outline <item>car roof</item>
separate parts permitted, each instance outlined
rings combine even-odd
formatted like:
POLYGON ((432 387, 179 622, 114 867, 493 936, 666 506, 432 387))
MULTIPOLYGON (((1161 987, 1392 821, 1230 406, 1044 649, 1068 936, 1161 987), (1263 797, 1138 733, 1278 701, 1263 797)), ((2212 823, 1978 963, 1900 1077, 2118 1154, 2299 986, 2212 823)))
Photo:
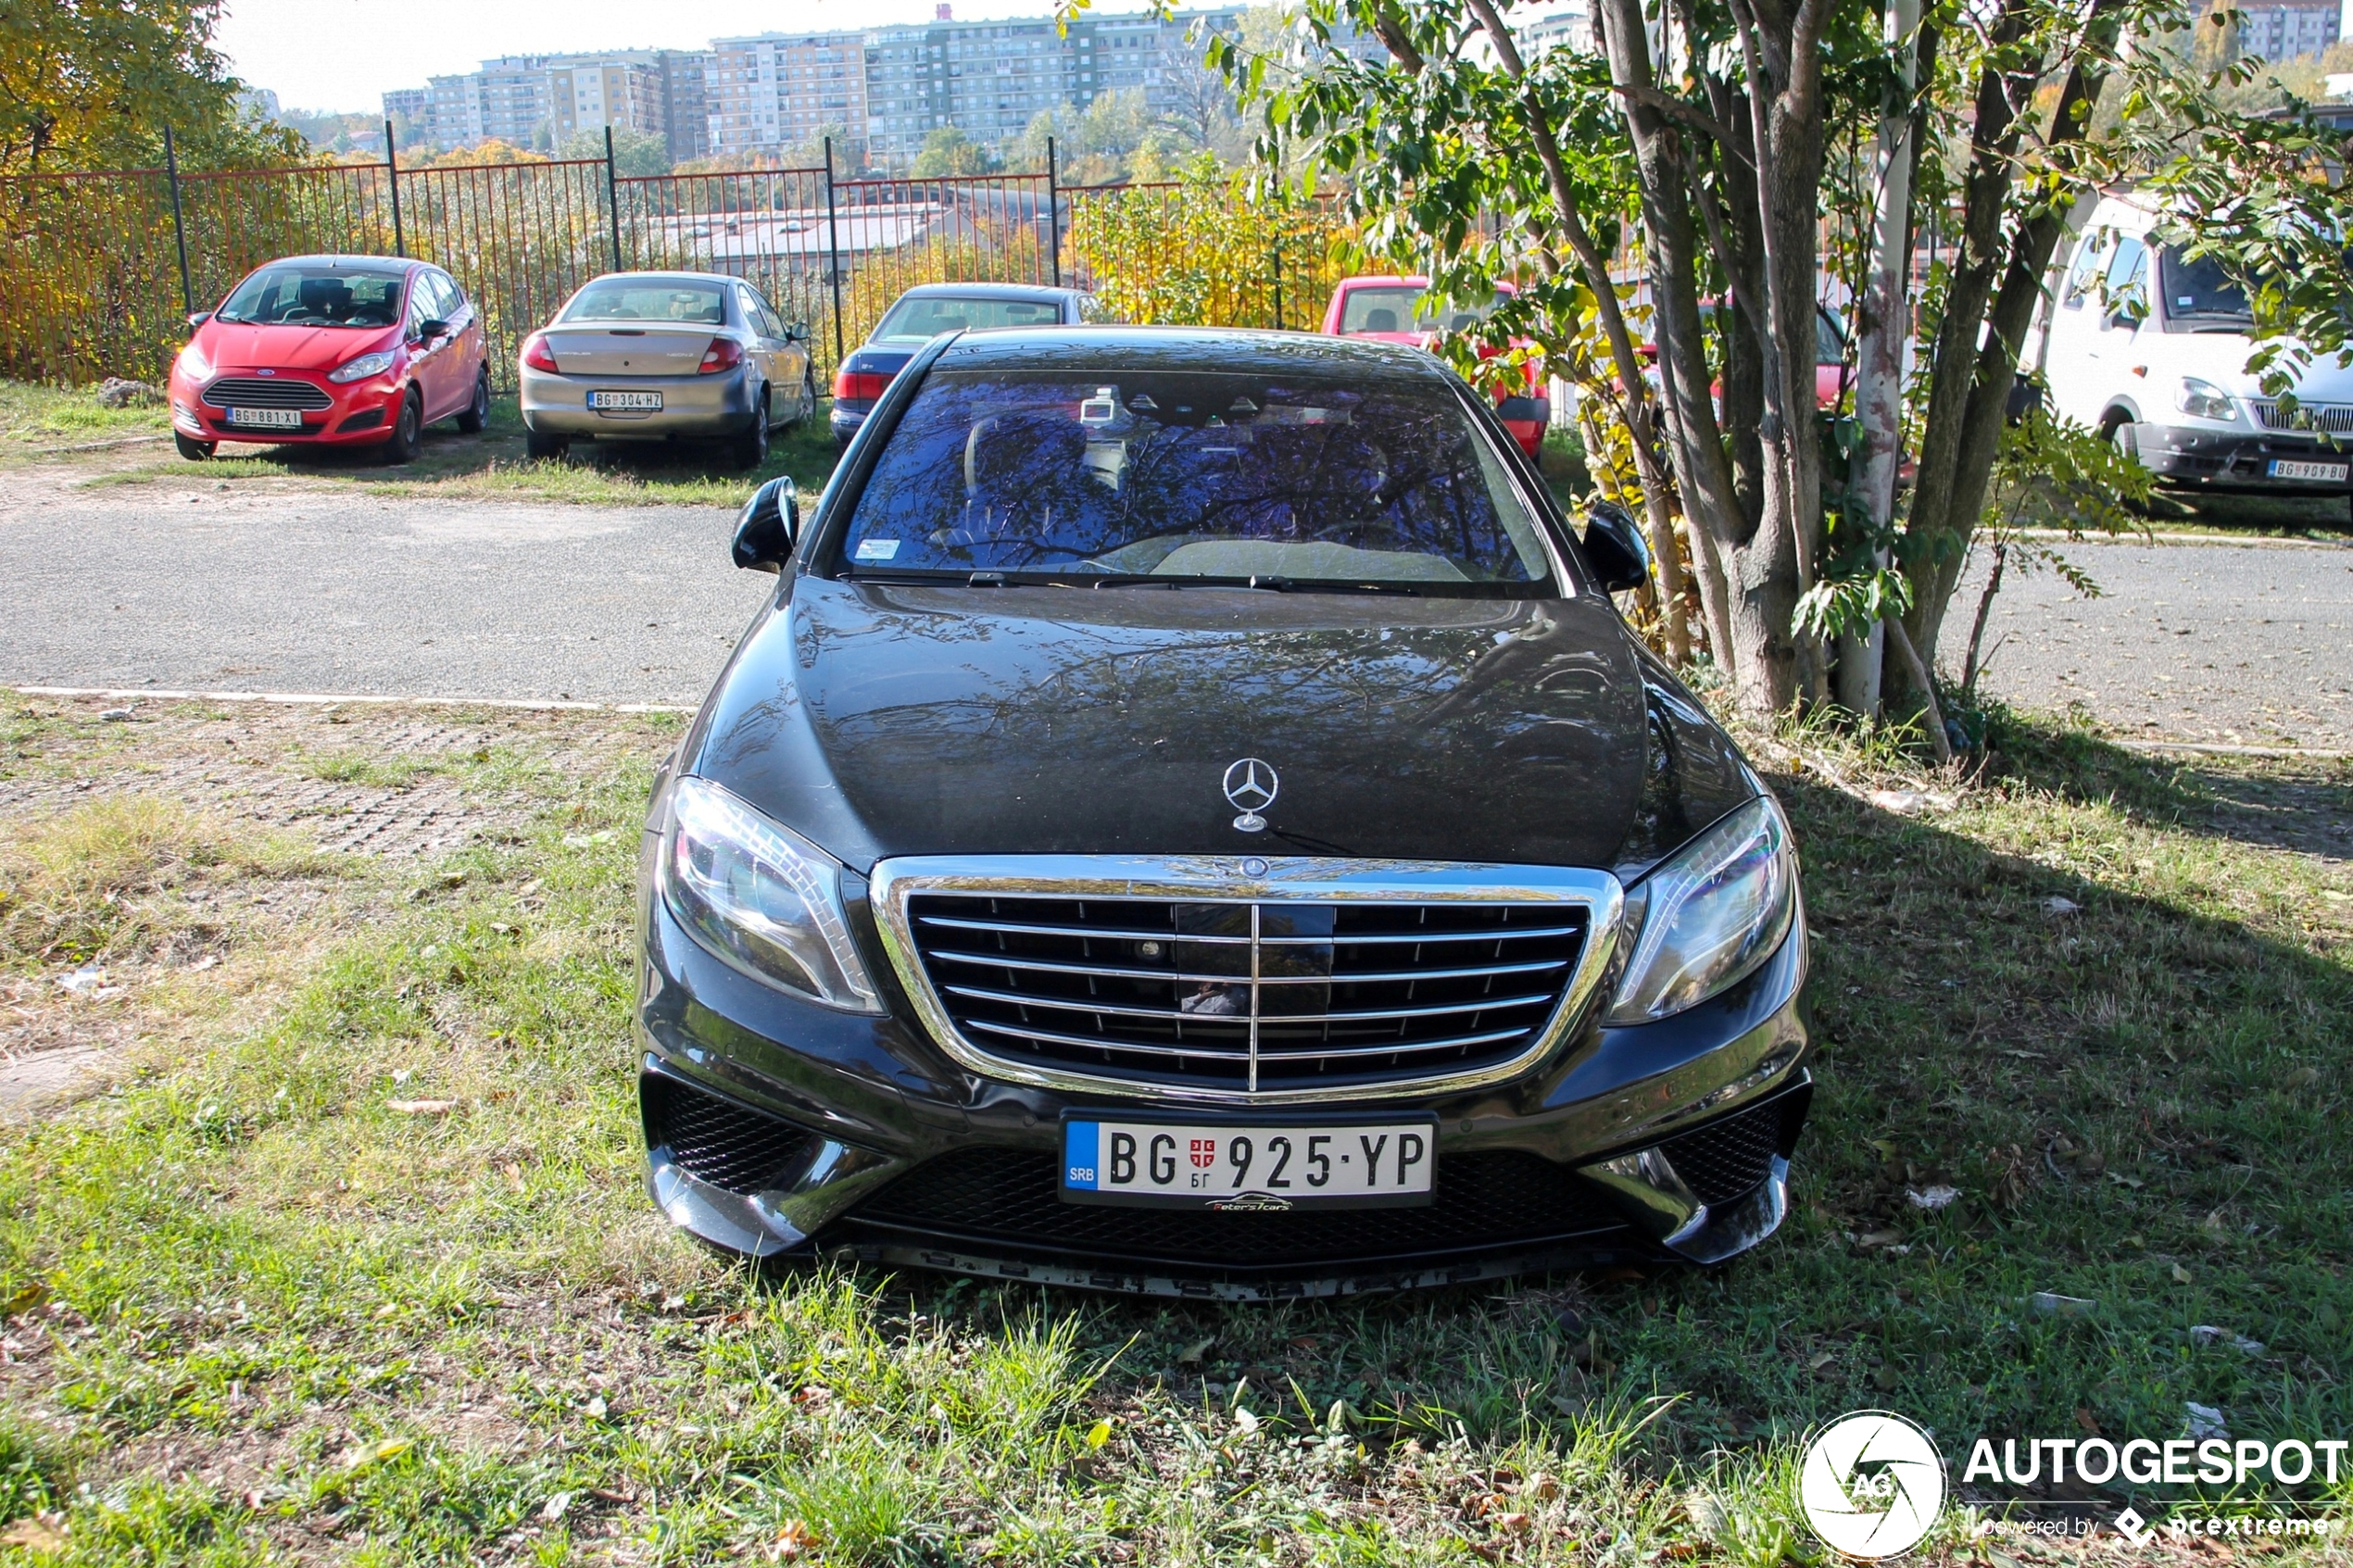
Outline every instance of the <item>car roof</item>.
POLYGON ((257 265, 251 270, 259 271, 269 267, 292 265, 341 267, 355 266, 399 270, 407 270, 432 265, 418 259, 358 254, 319 253, 282 257, 257 265))
POLYGON ((966 283, 930 283, 915 285, 904 291, 900 297, 937 297, 986 298, 1032 302, 1059 302, 1081 295, 1085 291, 1059 286, 993 282, 970 282, 966 283))
POLYGON ((719 285, 747 281, 727 274, 677 270, 631 270, 598 274, 583 288, 598 283, 623 279, 638 279, 653 281, 688 282, 719 285))
POLYGON ((1195 370, 1268 374, 1289 370, 1326 374, 1377 371, 1442 382, 1447 374, 1440 361, 1418 348, 1375 340, 1298 332, 1168 326, 1095 325, 1076 327, 1000 329, 961 335, 944 350, 936 367, 944 370, 1002 369, 1066 370, 1081 374, 1143 370, 1195 370))
MULTIPOLYGON (((1429 287, 1429 279, 1422 275, 1364 274, 1346 277, 1337 282, 1336 290, 1343 291, 1355 287, 1385 287, 1406 286, 1426 289, 1429 287)), ((1508 281, 1498 280, 1494 286, 1500 291, 1509 294, 1516 294, 1516 286, 1508 281)))

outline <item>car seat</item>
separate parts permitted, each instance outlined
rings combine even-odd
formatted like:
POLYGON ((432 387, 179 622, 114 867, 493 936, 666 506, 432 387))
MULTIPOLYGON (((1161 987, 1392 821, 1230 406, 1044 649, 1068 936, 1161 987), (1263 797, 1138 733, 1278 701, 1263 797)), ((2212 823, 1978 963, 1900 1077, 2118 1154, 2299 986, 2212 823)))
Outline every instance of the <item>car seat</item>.
POLYGON ((305 312, 338 321, 349 316, 352 295, 349 284, 340 277, 304 279, 299 289, 299 304, 305 312))
POLYGON ((1398 331, 1398 320, 1395 311, 1387 307, 1375 307, 1365 313, 1360 331, 1371 332, 1393 332, 1398 331))

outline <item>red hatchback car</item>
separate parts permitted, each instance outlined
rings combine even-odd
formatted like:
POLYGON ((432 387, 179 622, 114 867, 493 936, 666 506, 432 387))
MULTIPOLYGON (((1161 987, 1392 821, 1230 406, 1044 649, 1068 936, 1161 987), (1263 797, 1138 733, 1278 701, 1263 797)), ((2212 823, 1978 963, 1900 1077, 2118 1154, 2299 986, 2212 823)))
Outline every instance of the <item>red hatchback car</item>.
MULTIPOLYGON (((1476 325, 1486 310, 1457 310, 1442 322, 1425 310, 1426 277, 1359 276, 1340 280, 1329 303, 1322 331, 1328 334, 1368 337, 1428 348, 1441 330, 1462 330, 1476 325)), ((1540 359, 1527 363, 1525 390, 1499 389, 1495 396, 1498 416, 1521 449, 1533 459, 1541 446, 1549 423, 1550 404, 1540 359)), ((1497 284, 1498 302, 1516 292, 1509 283, 1497 284)), ((1513 348, 1533 347, 1529 339, 1515 339, 1513 348)), ((1494 351, 1482 349, 1480 358, 1494 358, 1494 351)))
POLYGON ((169 383, 175 443, 182 458, 208 459, 222 440, 260 444, 378 447, 385 463, 402 464, 416 457, 424 425, 450 417, 468 433, 482 431, 489 414, 485 336, 481 316, 453 279, 439 268, 414 260, 355 256, 311 256, 271 261, 243 280, 216 310, 191 317, 194 336, 174 361, 169 383))

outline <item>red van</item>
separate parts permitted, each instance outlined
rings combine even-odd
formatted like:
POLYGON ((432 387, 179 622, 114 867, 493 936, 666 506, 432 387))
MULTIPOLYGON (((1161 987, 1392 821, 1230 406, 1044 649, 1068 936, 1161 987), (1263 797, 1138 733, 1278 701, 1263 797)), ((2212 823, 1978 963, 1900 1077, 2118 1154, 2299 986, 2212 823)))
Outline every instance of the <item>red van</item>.
MULTIPOLYGON (((1401 276, 1358 276, 1341 280, 1331 298, 1322 330, 1326 334, 1359 336, 1429 347, 1443 331, 1472 327, 1487 313, 1483 310, 1457 309, 1442 322, 1425 311, 1428 278, 1401 276)), ((1541 359, 1531 359, 1526 367, 1526 391, 1502 390, 1496 394, 1497 414, 1523 451, 1534 459, 1549 425, 1550 408, 1541 359)), ((1516 292, 1507 283, 1497 284, 1498 303, 1516 292)), ((1512 348, 1533 347, 1528 339, 1514 339, 1512 348)), ((1493 357, 1497 350, 1482 349, 1482 357, 1493 357)))

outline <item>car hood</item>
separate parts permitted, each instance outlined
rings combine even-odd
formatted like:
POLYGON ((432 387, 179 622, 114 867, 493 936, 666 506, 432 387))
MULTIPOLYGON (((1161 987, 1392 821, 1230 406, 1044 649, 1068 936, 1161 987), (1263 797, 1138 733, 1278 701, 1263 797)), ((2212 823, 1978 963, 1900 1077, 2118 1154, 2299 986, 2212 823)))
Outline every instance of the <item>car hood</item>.
POLYGON ((263 368, 324 372, 363 354, 392 347, 400 340, 397 327, 359 329, 301 325, 252 325, 215 321, 206 324, 198 343, 207 359, 219 370, 263 368))
POLYGON ((1605 599, 1518 601, 1284 594, 1227 589, 929 588, 802 579, 748 634, 682 753, 685 770, 724 784, 862 872, 879 859, 914 853, 1311 854, 1637 868, 1757 789, 1737 755, 1697 710, 1661 714, 1656 681, 1605 599), (1239 832, 1222 784, 1232 762, 1254 756, 1280 776, 1265 833, 1239 832))
MULTIPOLYGON (((2214 332, 2163 334, 2179 374, 2214 381, 2241 398, 2269 400, 2273 395, 2263 389, 2261 377, 2244 368, 2256 346, 2245 333, 2214 332)), ((2338 366, 2333 354, 2318 354, 2298 370, 2292 357, 2284 356, 2279 363, 2292 374, 2291 391, 2303 403, 2353 403, 2353 367, 2338 366)), ((2171 387, 2158 394, 2161 399, 2170 395, 2171 387)))

